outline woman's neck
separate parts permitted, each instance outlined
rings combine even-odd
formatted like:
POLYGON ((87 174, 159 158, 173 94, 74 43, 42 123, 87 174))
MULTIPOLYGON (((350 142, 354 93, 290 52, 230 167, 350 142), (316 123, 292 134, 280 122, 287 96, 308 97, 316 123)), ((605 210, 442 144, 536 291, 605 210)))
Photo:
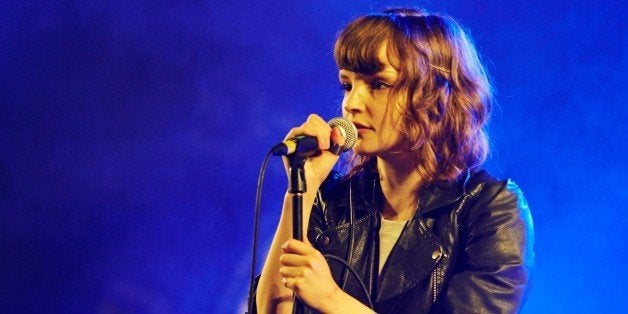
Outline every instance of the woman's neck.
POLYGON ((384 196, 384 200, 382 210, 382 215, 389 220, 410 220, 414 214, 417 207, 418 193, 421 186, 421 180, 419 174, 411 161, 405 160, 378 157, 377 162, 377 166, 380 184, 384 196))

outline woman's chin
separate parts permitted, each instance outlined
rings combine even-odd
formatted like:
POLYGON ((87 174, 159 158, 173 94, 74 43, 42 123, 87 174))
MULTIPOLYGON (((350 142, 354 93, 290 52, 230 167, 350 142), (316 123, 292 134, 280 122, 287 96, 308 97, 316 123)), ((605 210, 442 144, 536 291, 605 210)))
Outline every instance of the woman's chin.
POLYGON ((372 149, 367 148, 369 147, 364 147, 364 145, 360 145, 360 143, 355 143, 357 144, 353 146, 353 153, 357 155, 364 156, 366 157, 369 156, 375 155, 376 152, 372 149))

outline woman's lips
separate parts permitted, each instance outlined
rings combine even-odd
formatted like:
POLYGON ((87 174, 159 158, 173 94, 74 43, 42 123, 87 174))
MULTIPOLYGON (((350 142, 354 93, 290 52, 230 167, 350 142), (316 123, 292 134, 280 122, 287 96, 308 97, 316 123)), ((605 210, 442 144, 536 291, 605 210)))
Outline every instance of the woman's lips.
POLYGON ((362 124, 354 122, 354 124, 358 132, 358 134, 362 134, 369 131, 372 131, 373 129, 362 124))

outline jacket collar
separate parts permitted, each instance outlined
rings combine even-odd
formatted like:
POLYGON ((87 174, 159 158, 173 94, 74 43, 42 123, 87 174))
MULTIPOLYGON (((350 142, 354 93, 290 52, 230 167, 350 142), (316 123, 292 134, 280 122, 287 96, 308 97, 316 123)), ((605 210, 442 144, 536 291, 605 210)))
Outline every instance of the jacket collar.
POLYGON ((466 192, 466 188, 471 175, 469 171, 460 176, 459 179, 450 183, 442 184, 435 184, 425 187, 420 191, 419 200, 420 207, 423 214, 447 206, 456 202, 461 199, 466 192))
MULTIPOLYGON (((467 185, 471 175, 470 171, 466 171, 458 180, 449 183, 437 184, 432 184, 421 189, 419 196, 419 203, 421 215, 432 211, 452 204, 461 199, 466 192, 467 185)), ((362 191, 353 193, 352 197, 356 209, 373 213, 377 211, 381 208, 383 197, 377 173, 365 171, 351 179, 345 179, 347 184, 351 184, 353 191, 362 191)), ((347 192, 339 201, 338 206, 349 206, 349 196, 347 192)))

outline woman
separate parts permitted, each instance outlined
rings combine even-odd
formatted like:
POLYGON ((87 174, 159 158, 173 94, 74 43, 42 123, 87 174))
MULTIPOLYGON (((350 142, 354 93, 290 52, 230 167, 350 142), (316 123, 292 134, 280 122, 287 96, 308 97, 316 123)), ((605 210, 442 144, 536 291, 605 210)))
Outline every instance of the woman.
POLYGON ((304 135, 317 137, 321 153, 308 159, 305 166, 308 189, 304 196, 305 243, 291 238, 291 197, 286 195, 280 220, 257 289, 257 308, 260 313, 291 312, 293 293, 309 307, 323 313, 406 313, 449 312, 472 313, 510 313, 520 310, 528 284, 534 257, 532 250, 533 236, 531 217, 526 203, 518 187, 511 180, 499 181, 478 169, 486 157, 488 149, 484 126, 488 118, 492 99, 491 87, 473 45, 458 24, 449 17, 428 14, 414 9, 396 9, 355 19, 339 34, 334 53, 344 94, 342 105, 343 115, 357 127, 359 136, 354 148, 349 173, 342 177, 332 170, 339 157, 328 151, 331 142, 342 143, 342 136, 317 115, 311 115, 302 125, 291 130, 286 138, 304 135), (324 254, 343 258, 357 273, 364 286, 342 264, 333 259, 326 261, 324 254))

